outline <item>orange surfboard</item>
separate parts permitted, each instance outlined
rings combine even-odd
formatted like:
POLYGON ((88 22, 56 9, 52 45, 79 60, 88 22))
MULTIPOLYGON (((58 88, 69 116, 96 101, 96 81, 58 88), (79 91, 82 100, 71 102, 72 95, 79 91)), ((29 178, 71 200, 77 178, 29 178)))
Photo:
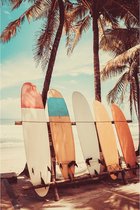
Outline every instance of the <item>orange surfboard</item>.
MULTIPOLYGON (((96 100, 93 103, 93 107, 95 118, 96 125, 99 139, 100 144, 104 159, 108 172, 116 171, 120 170, 119 161, 118 151, 117 148, 116 139, 112 124, 109 116, 103 104, 100 102, 96 100)), ((111 173, 110 175, 112 179, 116 179, 117 177, 116 175, 111 173)))
POLYGON ((136 156, 135 152, 134 145, 132 137, 128 124, 124 115, 120 108, 117 105, 113 104, 112 103, 111 108, 113 117, 117 133, 120 144, 124 158, 126 165, 130 167, 135 167, 136 165, 136 156))
POLYGON ((74 141, 71 123, 67 107, 64 99, 60 92, 56 91, 58 90, 51 89, 48 93, 48 109, 50 125, 52 137, 56 158, 58 163, 64 179, 72 179, 74 178, 75 166, 75 152, 74 141))

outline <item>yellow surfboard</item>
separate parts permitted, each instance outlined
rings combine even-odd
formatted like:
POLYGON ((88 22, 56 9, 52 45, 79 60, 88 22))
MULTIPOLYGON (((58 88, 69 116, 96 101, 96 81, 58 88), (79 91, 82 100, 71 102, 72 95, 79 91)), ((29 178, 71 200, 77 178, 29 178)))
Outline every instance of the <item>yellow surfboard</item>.
POLYGON ((95 100, 93 104, 93 109, 95 117, 96 124, 99 140, 101 148, 105 162, 108 172, 109 172, 112 179, 116 179, 118 177, 114 174, 113 174, 110 172, 116 171, 116 172, 121 169, 119 165, 119 159, 117 147, 115 134, 113 128, 110 118, 103 104, 100 102, 96 100, 95 100))
POLYGON ((60 92, 56 91, 58 90, 51 89, 48 93, 48 110, 50 125, 52 137, 56 158, 58 163, 64 179, 72 179, 74 178, 75 168, 76 163, 75 162, 75 153, 74 140, 73 136, 72 127, 67 107, 64 99, 60 92))

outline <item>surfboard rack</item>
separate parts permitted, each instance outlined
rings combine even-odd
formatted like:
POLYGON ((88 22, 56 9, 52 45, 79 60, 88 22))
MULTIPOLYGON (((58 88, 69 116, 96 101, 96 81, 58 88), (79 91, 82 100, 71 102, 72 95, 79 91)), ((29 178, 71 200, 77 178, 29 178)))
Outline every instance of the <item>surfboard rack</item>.
POLYGON ((13 184, 17 183, 17 177, 16 173, 12 172, 10 173, 1 173, 0 175, 1 181, 1 185, 2 189, 4 187, 11 202, 15 210, 16 209, 20 209, 20 205, 18 199, 18 197, 16 196, 12 187, 11 184, 13 184))
MULTIPOLYGON (((68 185, 74 185, 78 183, 93 181, 98 178, 101 179, 113 173, 119 175, 117 174, 121 173, 122 177, 123 184, 127 184, 125 175, 127 171, 132 171, 139 168, 139 166, 140 165, 136 164, 136 167, 130 167, 126 166, 126 168, 122 168, 119 170, 115 170, 110 172, 106 171, 101 173, 99 173, 96 171, 95 170, 95 175, 91 175, 89 174, 85 176, 79 177, 75 177, 74 179, 62 180, 56 180, 56 161, 55 154, 53 146, 51 133, 50 128, 50 123, 48 122, 46 122, 48 126, 49 136, 50 142, 51 154, 52 168, 50 169, 51 175, 51 183, 50 181, 47 185, 43 182, 39 185, 27 187, 23 187, 24 190, 33 189, 38 189, 38 188, 51 186, 53 187, 54 195, 54 200, 56 201, 60 200, 59 199, 58 187, 62 187, 68 185)), ((22 125, 22 121, 18 121, 17 124, 15 121, 15 125, 22 125)), ((104 165, 104 163, 103 161, 99 159, 98 162, 103 165, 104 165)), ((89 164, 90 158, 85 162, 88 164, 89 164)), ((72 125, 76 125, 76 122, 71 122, 72 125)), ((127 120, 128 123, 132 122, 131 120, 127 120)), ((114 123, 114 121, 110 121, 113 123, 114 123)), ((71 163, 72 165, 76 163, 71 163)), ((71 167, 70 165, 69 167, 71 167)))
POLYGON ((51 173, 51 177, 52 181, 54 184, 53 183, 54 195, 54 200, 57 201, 59 200, 59 196, 58 191, 56 184, 56 161, 54 149, 52 141, 52 136, 51 132, 50 125, 51 124, 47 123, 49 138, 50 144, 51 158, 51 164, 52 162, 51 167, 51 171, 50 169, 51 173))
POLYGON ((10 172, 12 173, 1 173, 0 176, 1 180, 5 179, 8 180, 9 184, 12 184, 17 183, 17 176, 15 172, 10 172))
POLYGON ((108 172, 99 173, 95 173, 95 175, 90 175, 90 174, 83 176, 79 177, 75 177, 73 180, 67 179, 68 180, 61 179, 63 180, 56 180, 54 183, 53 181, 48 183, 48 184, 39 185, 27 187, 23 187, 24 190, 35 189, 36 189, 47 186, 52 186, 56 185, 58 187, 62 187, 68 185, 76 185, 74 184, 83 182, 88 181, 94 181, 96 177, 97 178, 103 178, 108 175, 116 173, 117 174, 121 173, 122 175, 123 184, 124 184, 128 183, 126 181, 125 174, 126 172, 131 170, 138 169, 138 167, 132 167, 134 168, 129 169, 131 168, 119 169, 121 170, 115 170, 110 172, 106 171, 108 172))
MULTIPOLYGON (((15 125, 22 125, 22 121, 15 121, 15 125)), ((126 119, 127 123, 132 123, 132 120, 127 120, 126 119)), ((76 122, 71 122, 71 125, 76 125, 76 122)), ((110 123, 114 124, 114 121, 112 120, 108 122, 112 122, 110 123)), ((46 121, 47 124, 51 123, 47 121, 46 121)), ((96 123, 96 122, 93 121, 93 123, 97 124, 96 123)), ((62 120, 61 123, 63 123, 62 120)), ((67 123, 67 122, 63 122, 66 123, 67 123)), ((106 120, 105 122, 107 122, 106 120)), ((37 123, 39 123, 38 121, 37 123)), ((88 121, 87 123, 89 123, 88 121)), ((68 122, 68 123, 69 123, 70 122, 68 122)))

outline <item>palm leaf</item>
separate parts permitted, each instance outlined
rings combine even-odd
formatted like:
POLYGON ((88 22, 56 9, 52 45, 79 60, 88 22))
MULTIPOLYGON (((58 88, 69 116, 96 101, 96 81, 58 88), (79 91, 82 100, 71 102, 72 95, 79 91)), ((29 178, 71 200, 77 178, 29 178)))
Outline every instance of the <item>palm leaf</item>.
POLYGON ((103 6, 102 13, 103 14, 105 21, 106 19, 106 24, 108 24, 108 23, 112 25, 113 28, 117 28, 119 24, 118 23, 118 19, 109 12, 108 9, 107 9, 104 7, 103 6))
POLYGON ((123 99, 124 101, 124 97, 126 90, 128 83, 129 85, 128 79, 129 81, 129 76, 128 72, 125 72, 121 77, 112 90, 108 93, 107 98, 108 103, 122 103, 123 99))
MULTIPOLYGON (((48 18, 45 25, 44 25, 42 30, 41 28, 41 34, 38 39, 37 42, 35 49, 35 59, 39 65, 40 61, 42 65, 42 69, 45 69, 50 57, 51 50, 53 45, 56 33, 59 23, 59 16, 58 5, 54 5, 56 6, 55 10, 50 9, 49 13, 48 18)), ((54 6, 52 3, 52 7, 54 6)))
POLYGON ((125 52, 117 56, 113 59, 108 62, 106 66, 105 66, 101 72, 102 78, 104 80, 108 78, 108 77, 115 76, 119 73, 121 73, 125 68, 127 64, 128 63, 136 58, 139 54, 140 48, 140 44, 138 45, 137 45, 131 48, 125 52))
POLYGON ((68 54, 72 53, 75 47, 80 39, 83 32, 83 31, 87 31, 89 29, 91 22, 91 18, 89 15, 87 16, 83 19, 81 21, 77 22, 77 25, 75 25, 75 30, 72 30, 71 33, 73 34, 68 34, 68 38, 67 41, 66 46, 68 46, 67 54, 68 54))
POLYGON ((12 0, 12 4, 13 4, 12 10, 16 9, 16 8, 20 7, 21 3, 22 5, 23 0, 12 0))
POLYGON ((86 8, 90 10, 91 6, 92 3, 89 1, 85 0, 81 0, 81 1, 85 8, 86 8))
POLYGON ((25 12, 26 18, 27 16, 27 18, 29 22, 31 18, 35 18, 36 19, 43 16, 42 13, 43 15, 45 11, 46 15, 50 8, 50 1, 38 0, 36 0, 34 4, 25 12))
POLYGON ((106 30, 100 42, 100 48, 104 50, 105 51, 111 51, 117 55, 122 53, 134 46, 138 44, 139 44, 140 40, 139 35, 139 28, 132 28, 128 29, 124 28, 118 28, 116 29, 111 30, 106 30))
POLYGON ((84 18, 89 12, 89 11, 86 7, 82 7, 84 6, 80 4, 81 5, 79 5, 75 7, 72 8, 74 9, 70 12, 68 12, 70 17, 72 18, 70 19, 74 22, 73 23, 78 21, 84 18))
POLYGON ((116 0, 112 0, 113 3, 120 8, 122 8, 122 12, 121 10, 123 16, 125 16, 127 14, 138 22, 139 20, 139 12, 138 10, 139 6, 139 2, 138 0, 128 1, 126 5, 126 1, 124 0, 119 0, 121 1, 116 0), (137 12, 136 10, 137 8, 137 12))
MULTIPOLYGON (((12 11, 13 10, 17 8, 20 7, 21 4, 27 0, 1 0, 2 4, 2 5, 10 3, 12 7, 12 11)), ((34 0, 29 0, 27 1, 33 3, 36 1, 34 0)))
POLYGON ((2 33, 0 37, 0 38, 2 42, 6 42, 10 40, 11 38, 12 37, 16 35, 17 29, 19 29, 19 27, 20 27, 22 22, 24 21, 25 17, 26 16, 21 16, 20 18, 10 23, 5 29, 2 33))
MULTIPOLYGON (((46 2, 46 4, 43 4, 43 0, 36 0, 35 4, 33 5, 27 10, 17 19, 9 24, 4 30, 1 35, 0 38, 2 42, 6 42, 10 40, 12 37, 16 35, 17 29, 21 26, 21 22, 22 24, 25 18, 26 15, 27 18, 29 22, 31 18, 37 18, 44 10, 44 8, 50 9, 49 8, 49 1, 46 2), (47 5, 48 7, 46 7, 47 5)), ((19 2, 17 1, 15 0, 15 2, 19 2)), ((14 0, 13 1, 14 3, 14 0)))

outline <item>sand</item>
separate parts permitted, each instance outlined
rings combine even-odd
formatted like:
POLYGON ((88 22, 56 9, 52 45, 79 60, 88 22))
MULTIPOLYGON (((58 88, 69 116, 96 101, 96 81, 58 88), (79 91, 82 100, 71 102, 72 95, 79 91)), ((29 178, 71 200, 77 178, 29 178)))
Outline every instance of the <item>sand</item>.
POLYGON ((1 202, 0 206, 2 210, 12 210, 17 209, 26 210, 32 209, 35 210, 83 210, 81 209, 90 210, 107 210, 111 209, 118 210, 139 210, 139 196, 140 188, 139 177, 137 173, 137 177, 127 180, 129 184, 124 185, 121 179, 116 181, 112 181, 107 177, 102 178, 104 179, 99 180, 95 180, 86 182, 82 182, 82 184, 68 185, 58 187, 59 197, 59 201, 54 201, 55 198, 53 189, 51 187, 48 194, 45 198, 39 198, 35 193, 31 187, 32 186, 28 178, 24 176, 18 177, 17 183, 9 185, 12 187, 15 196, 13 200, 8 194, 3 181, 1 184, 2 193, 1 196, 1 202), (18 203, 20 207, 16 208, 16 203, 18 203), (15 208, 13 206, 15 203, 15 208))

